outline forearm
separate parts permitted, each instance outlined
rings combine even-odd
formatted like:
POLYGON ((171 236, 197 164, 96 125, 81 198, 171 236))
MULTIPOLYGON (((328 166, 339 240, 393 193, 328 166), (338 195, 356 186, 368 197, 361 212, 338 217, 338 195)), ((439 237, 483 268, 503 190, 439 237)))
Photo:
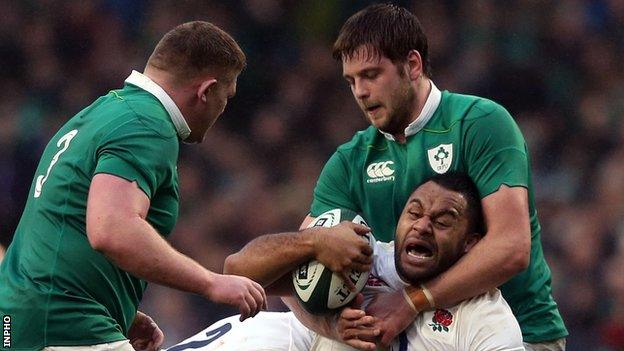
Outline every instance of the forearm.
POLYGON ((1 263, 5 254, 5 248, 0 243, 0 261, 1 263))
POLYGON ((302 308, 294 296, 283 296, 282 300, 289 308, 300 322, 309 329, 325 337, 332 339, 337 339, 335 332, 335 326, 332 322, 334 315, 327 315, 319 316, 310 314, 302 308))
POLYGON ((444 308, 452 306, 463 300, 479 295, 501 285, 521 271, 522 266, 517 263, 521 255, 526 255, 530 253, 518 252, 518 247, 511 240, 506 240, 500 235, 486 236, 466 254, 450 269, 425 284, 434 298, 436 308, 444 308))
POLYGON ((242 250, 235 254, 231 255, 226 259, 224 267, 224 272, 231 274, 241 275, 252 279, 266 287, 285 275, 290 273, 293 268, 314 258, 314 248, 311 230, 301 232, 264 235, 255 239, 246 245, 242 250))
POLYGON ((172 247, 143 219, 138 216, 127 220, 110 230, 110 239, 95 248, 101 252, 117 266, 121 269, 131 274, 148 281, 181 290, 202 295, 206 294, 213 279, 214 274, 200 265, 195 261, 179 252, 172 247))

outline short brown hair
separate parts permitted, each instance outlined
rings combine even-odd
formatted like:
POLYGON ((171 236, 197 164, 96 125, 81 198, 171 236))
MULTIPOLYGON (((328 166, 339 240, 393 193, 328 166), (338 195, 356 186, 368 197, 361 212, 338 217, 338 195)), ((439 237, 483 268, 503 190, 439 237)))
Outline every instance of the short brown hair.
POLYGON ((333 57, 339 61, 345 58, 352 58, 360 46, 366 46, 371 49, 370 55, 381 55, 390 59, 393 63, 404 62, 411 50, 417 50, 421 55, 424 74, 431 78, 427 39, 416 16, 404 8, 390 4, 375 4, 367 7, 353 15, 345 22, 333 47, 333 57))
POLYGON ((227 33, 211 23, 203 21, 194 21, 179 25, 164 35, 156 46, 147 63, 148 65, 174 74, 180 78, 188 78, 198 75, 210 68, 242 71, 246 66, 246 56, 234 39, 227 33))

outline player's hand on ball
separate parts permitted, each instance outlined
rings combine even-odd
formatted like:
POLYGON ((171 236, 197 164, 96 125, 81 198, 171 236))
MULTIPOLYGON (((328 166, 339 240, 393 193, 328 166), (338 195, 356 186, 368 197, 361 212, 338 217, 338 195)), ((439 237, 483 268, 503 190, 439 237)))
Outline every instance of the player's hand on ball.
POLYGON ((400 290, 395 292, 377 294, 366 309, 366 313, 376 318, 375 326, 379 328, 381 332, 381 337, 380 342, 382 347, 389 347, 390 343, 404 330, 412 323, 418 314, 407 303, 400 290))
POLYGON ((348 272, 353 269, 362 272, 369 271, 372 263, 372 249, 369 244, 367 239, 362 236, 370 232, 370 228, 348 221, 344 221, 339 224, 330 228, 311 228, 314 232, 314 244, 316 255, 315 259, 334 272, 342 275, 343 280, 348 284, 351 290, 355 290, 355 286, 347 277, 348 272))
POLYGON ((135 350, 144 351, 155 351, 160 350, 164 340, 164 334, 151 317, 139 311, 138 310, 133 322, 129 329, 128 336, 130 343, 135 350))
POLYGON ((242 321, 249 317, 252 317, 262 310, 266 308, 266 295, 262 286, 252 280, 245 277, 233 275, 227 275, 215 274, 215 278, 210 286, 207 296, 211 301, 231 305, 239 309, 240 319, 242 321))
POLYGON ((337 319, 335 329, 339 340, 348 345, 360 350, 376 350, 375 338, 380 334, 379 328, 375 327, 375 318, 366 314, 363 310, 360 309, 363 298, 363 294, 358 294, 351 306, 343 309, 337 319))

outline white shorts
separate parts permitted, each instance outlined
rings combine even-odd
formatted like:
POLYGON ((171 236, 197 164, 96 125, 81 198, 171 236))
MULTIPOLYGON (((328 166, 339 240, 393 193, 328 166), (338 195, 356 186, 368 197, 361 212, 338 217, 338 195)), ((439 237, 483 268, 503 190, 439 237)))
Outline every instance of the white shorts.
POLYGON ((167 351, 210 351, 214 350, 227 351, 308 351, 317 335, 299 322, 292 312, 261 312, 253 318, 249 318, 242 322, 239 321, 239 315, 228 317, 217 322, 193 336, 167 349, 167 351))
POLYGON ((43 348, 42 351, 134 351, 134 349, 130 344, 129 340, 122 340, 120 341, 93 345, 73 346, 51 346, 43 348))

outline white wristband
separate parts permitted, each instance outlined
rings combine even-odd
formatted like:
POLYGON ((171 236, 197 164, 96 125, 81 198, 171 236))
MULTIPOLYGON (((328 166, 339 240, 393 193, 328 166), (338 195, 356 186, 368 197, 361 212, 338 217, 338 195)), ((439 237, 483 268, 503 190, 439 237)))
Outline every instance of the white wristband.
POLYGON ((429 303, 429 304, 432 309, 435 308, 435 304, 434 299, 430 291, 422 284, 421 283, 420 287, 429 303))

